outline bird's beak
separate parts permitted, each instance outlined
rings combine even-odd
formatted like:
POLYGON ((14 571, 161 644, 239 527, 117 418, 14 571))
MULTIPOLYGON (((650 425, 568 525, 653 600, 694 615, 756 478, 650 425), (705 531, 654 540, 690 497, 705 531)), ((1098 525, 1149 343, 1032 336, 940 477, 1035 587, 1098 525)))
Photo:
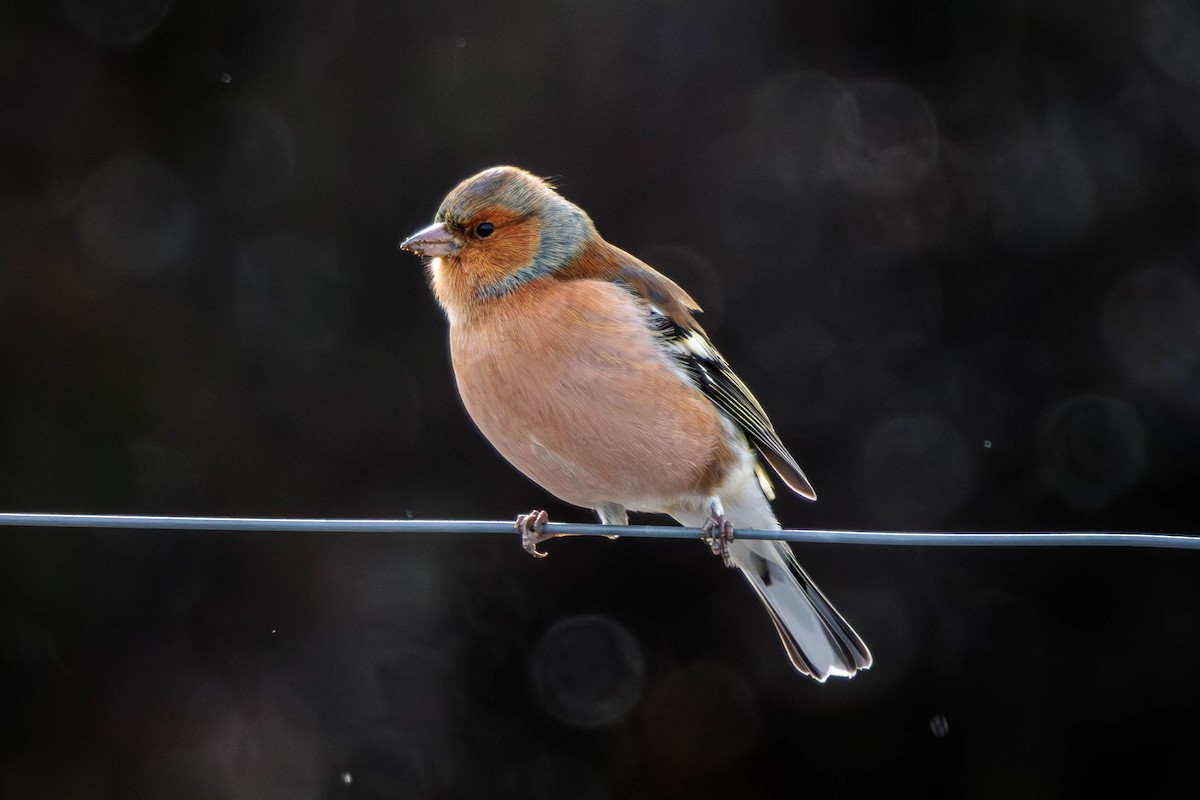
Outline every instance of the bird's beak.
POLYGON ((441 258, 455 255, 460 248, 453 234, 446 228, 445 224, 438 222, 416 233, 399 243, 399 249, 412 252, 416 255, 441 258))

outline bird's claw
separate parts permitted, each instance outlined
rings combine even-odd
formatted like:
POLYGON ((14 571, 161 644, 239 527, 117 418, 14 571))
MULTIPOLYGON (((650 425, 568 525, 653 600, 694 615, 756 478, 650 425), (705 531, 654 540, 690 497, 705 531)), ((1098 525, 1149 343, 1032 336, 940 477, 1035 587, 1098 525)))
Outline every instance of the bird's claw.
POLYGON ((521 534, 522 548, 535 557, 544 559, 548 554, 538 550, 538 545, 547 540, 553 538, 553 534, 547 534, 543 531, 548 520, 548 515, 546 511, 533 510, 528 514, 519 514, 516 519, 515 528, 521 534))
POLYGON ((729 548, 734 538, 734 529, 730 520, 723 514, 718 514, 714 509, 701 528, 702 533, 715 555, 721 556, 723 563, 728 567, 733 565, 729 548))

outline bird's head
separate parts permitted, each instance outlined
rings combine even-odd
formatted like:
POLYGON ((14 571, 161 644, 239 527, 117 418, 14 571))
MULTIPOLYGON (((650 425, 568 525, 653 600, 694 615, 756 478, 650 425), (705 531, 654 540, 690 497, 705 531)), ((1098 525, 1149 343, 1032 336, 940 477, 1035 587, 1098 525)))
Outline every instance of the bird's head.
POLYGON ((529 281, 551 275, 578 256, 595 230, 586 212, 560 196, 547 182, 517 167, 501 166, 487 169, 461 182, 447 195, 436 214, 434 224, 401 241, 400 248, 426 258, 431 280, 439 301, 451 316, 494 298, 503 296, 529 281))

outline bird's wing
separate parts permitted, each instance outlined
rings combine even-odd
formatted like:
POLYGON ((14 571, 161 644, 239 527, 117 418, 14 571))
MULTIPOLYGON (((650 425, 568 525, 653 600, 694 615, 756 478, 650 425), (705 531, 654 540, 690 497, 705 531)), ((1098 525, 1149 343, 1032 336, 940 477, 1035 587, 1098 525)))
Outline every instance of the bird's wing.
MULTIPOLYGON (((610 275, 613 280, 644 301, 650 310, 652 326, 660 333, 665 347, 680 365, 694 385, 730 419, 737 424, 762 457, 791 489, 802 496, 815 500, 815 491, 799 466, 784 446, 763 408, 713 345, 693 315, 701 309, 685 291, 668 278, 632 256, 627 255, 610 275)), ((770 483, 764 480, 764 491, 770 483)))

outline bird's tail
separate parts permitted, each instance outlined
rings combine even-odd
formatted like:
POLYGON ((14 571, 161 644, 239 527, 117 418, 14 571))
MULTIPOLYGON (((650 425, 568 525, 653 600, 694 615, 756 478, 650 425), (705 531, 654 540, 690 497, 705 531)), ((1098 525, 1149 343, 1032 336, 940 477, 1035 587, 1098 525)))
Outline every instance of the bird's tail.
POLYGON ((822 683, 830 676, 851 677, 859 670, 869 669, 872 662, 871 654, 862 640, 801 568, 788 544, 781 541, 735 540, 731 546, 731 556, 766 607, 795 667, 822 683))

